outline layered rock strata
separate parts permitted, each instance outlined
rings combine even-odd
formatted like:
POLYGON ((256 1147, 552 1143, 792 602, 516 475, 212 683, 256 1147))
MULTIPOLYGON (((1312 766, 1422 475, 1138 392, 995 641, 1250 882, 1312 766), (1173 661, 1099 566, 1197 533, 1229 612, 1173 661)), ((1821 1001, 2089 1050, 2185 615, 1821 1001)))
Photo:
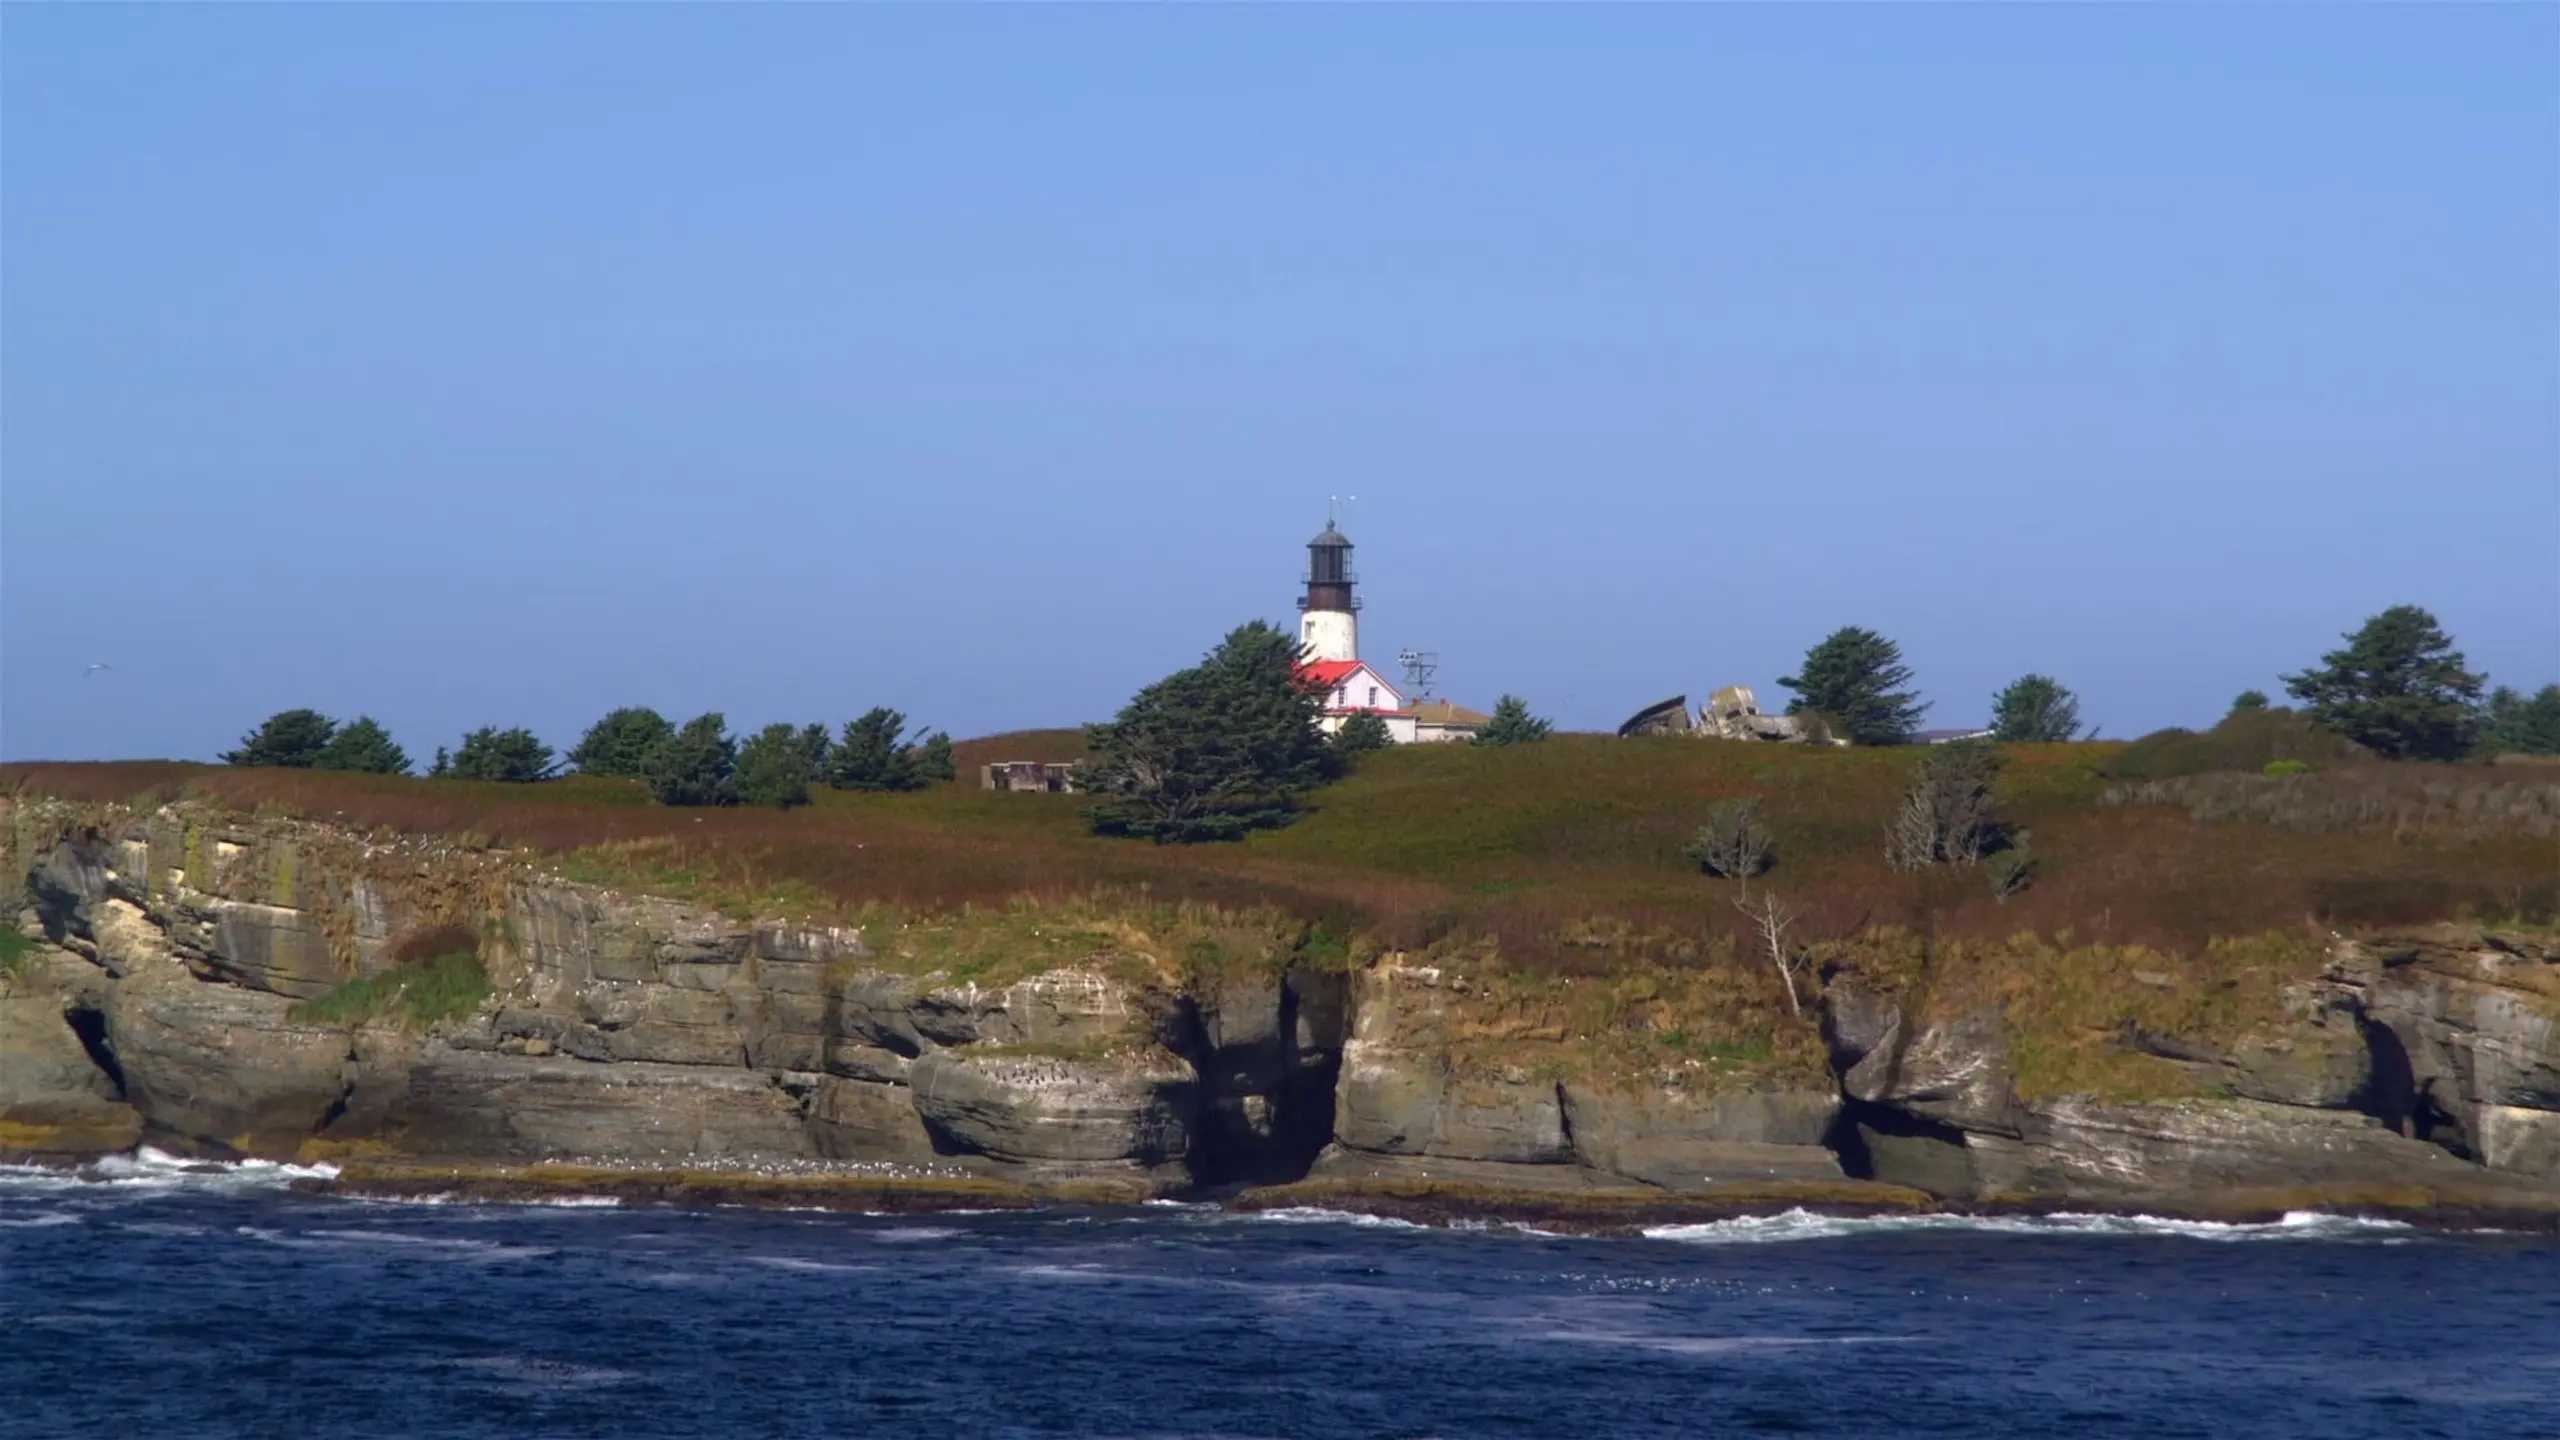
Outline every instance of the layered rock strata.
MULTIPOLYGON (((1810 1060, 1698 1034, 1602 1044, 1572 1005, 1497 996, 1485 956, 1381 956, 1351 968, 1308 966, 1283 943, 1211 966, 1120 920, 1007 937, 965 955, 943 955, 904 930, 740 921, 706 907, 569 880, 511 855, 177 806, 140 814, 4 801, 8 904, 29 942, 0 973, 0 1153, 80 1157, 146 1142, 205 1153, 514 1165, 559 1162, 662 1171, 705 1165, 1130 1186, 1142 1193, 1288 1181, 1679 1195, 1880 1182, 1952 1203, 2174 1208, 2242 1194, 2322 1202, 2389 1189, 2489 1205, 2560 1206, 2560 948, 2461 928, 2334 941, 2249 1005, 2101 1005, 2107 1032, 2062 1038, 2137 1067, 2100 1086, 2054 1066, 2055 1029, 2036 996, 1846 955, 1825 966, 1810 1060), (402 964, 404 943, 426 933, 473 935, 491 993, 467 1013, 415 1029, 383 1018, 324 1024, 299 1006, 402 964)), ((2102 975, 2130 995, 2189 994, 2237 983, 2207 966, 2192 973, 2102 975)), ((1695 990, 1621 1016, 1643 1027, 1708 1023, 1695 990)))

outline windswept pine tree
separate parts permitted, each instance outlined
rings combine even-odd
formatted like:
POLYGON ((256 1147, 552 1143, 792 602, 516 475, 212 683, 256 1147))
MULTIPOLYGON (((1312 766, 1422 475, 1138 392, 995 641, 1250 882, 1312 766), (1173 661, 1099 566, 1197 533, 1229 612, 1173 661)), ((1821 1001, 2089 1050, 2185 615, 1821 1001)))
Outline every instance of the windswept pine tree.
POLYGON ((1843 627, 1810 649, 1797 675, 1781 678, 1778 684, 1797 693, 1787 706, 1787 714, 1811 713, 1827 718, 1838 733, 1858 745, 1892 745, 1906 742, 1929 707, 1907 688, 1913 676, 1894 642, 1876 632, 1857 627, 1843 627))
POLYGON ((673 725, 652 708, 626 707, 614 710, 592 725, 564 760, 583 775, 634 779, 643 775, 650 750, 673 733, 673 725))
POLYGON ((1107 798, 1089 814, 1095 832, 1177 843, 1240 838, 1253 830, 1285 825, 1299 813, 1302 797, 1338 774, 1338 756, 1319 726, 1323 697, 1301 680, 1297 638, 1256 620, 1231 632, 1199 665, 1177 672, 1140 692, 1113 722, 1087 729, 1095 759, 1088 770, 1090 787, 1107 798))
POLYGON ((361 716, 336 730, 312 764, 316 769, 405 776, 410 768, 410 757, 393 740, 388 731, 370 716, 361 716))
POLYGON ((313 768, 335 734, 335 722, 315 710, 305 708, 280 711, 243 738, 238 748, 221 756, 224 763, 235 766, 258 766, 292 768, 313 768))
POLYGON ((2452 761, 2465 754, 2479 734, 2483 677, 2467 670, 2464 659, 2432 614, 2414 605, 2398 605, 2382 611, 2346 638, 2347 646, 2324 654, 2319 665, 2284 678, 2287 690, 2319 724, 2385 757, 2452 761))

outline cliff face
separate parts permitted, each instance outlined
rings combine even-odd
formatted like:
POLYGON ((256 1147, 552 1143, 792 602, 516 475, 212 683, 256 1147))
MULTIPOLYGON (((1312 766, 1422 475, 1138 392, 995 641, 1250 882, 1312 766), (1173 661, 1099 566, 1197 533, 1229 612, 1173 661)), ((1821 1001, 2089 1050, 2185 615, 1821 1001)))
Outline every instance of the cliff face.
POLYGON ((571 881, 504 854, 192 809, 89 815, 21 800, 0 824, 34 948, 0 973, 0 1151, 83 1156, 150 1142, 213 1153, 652 1166, 723 1163, 1030 1179, 1118 1177, 1160 1190, 1239 1180, 1466 1181, 1537 1190, 1888 1180, 1956 1200, 2140 1205, 2230 1194, 2412 1187, 2482 1205, 2560 1197, 2560 951, 2474 931, 2229 948, 2194 958, 2089 949, 1941 953, 1889 936, 1834 948, 1804 1022, 1780 1024, 1783 991, 1757 971, 1612 962, 1583 977, 1519 977, 1486 950, 1385 957, 1357 967, 1307 964, 1290 933, 1057 911, 854 928, 744 922, 698 906, 571 881), (405 943, 427 933, 475 936, 488 995, 425 1025, 362 1016, 327 1024, 297 1006, 401 969, 405 943))
POLYGON ((1328 1130, 1342 1009, 1340 976, 1290 968, 1279 953, 1201 981, 1143 933, 1065 926, 989 980, 959 979, 892 933, 743 923, 697 907, 560 880, 483 851, 406 842, 366 843, 313 826, 175 811, 86 821, 21 805, 9 820, 41 946, 0 998, 0 1146, 33 1153, 88 1154, 149 1139, 190 1149, 278 1157, 341 1154, 644 1165, 710 1161, 871 1163, 926 1171, 1061 1176, 1106 1173, 1173 1183, 1301 1170, 1328 1130), (384 1020, 326 1024, 296 1010, 351 979, 393 972, 399 936, 460 925, 477 934, 493 994, 466 1018, 419 1033, 384 1020))

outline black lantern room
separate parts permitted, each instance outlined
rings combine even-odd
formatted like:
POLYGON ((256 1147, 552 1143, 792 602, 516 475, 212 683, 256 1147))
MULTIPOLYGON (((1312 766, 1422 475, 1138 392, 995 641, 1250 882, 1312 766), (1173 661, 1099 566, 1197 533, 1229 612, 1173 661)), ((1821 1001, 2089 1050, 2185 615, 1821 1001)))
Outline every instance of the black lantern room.
POLYGON ((1360 608, 1353 592, 1355 578, 1350 559, 1352 542, 1330 521, 1325 530, 1309 542, 1309 562, 1306 574, 1306 593, 1299 603, 1301 611, 1331 611, 1354 612, 1360 608))

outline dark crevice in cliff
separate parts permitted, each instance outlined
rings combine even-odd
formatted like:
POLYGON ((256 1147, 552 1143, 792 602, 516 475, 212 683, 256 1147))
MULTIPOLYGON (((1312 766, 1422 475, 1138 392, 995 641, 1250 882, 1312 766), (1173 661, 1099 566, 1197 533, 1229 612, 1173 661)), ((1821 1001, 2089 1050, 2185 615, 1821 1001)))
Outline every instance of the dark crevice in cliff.
POLYGON ((115 1100, 127 1100, 127 1080, 107 1036, 104 1013, 94 1008, 77 1008, 66 1011, 64 1018, 89 1059, 113 1083, 115 1100))
POLYGON ((1335 1098, 1341 1062, 1338 1035, 1316 1035, 1321 1048, 1311 1052, 1299 1048, 1302 1002, 1297 985, 1284 980, 1279 988, 1274 1025, 1267 1037, 1222 1047, 1212 1040, 1209 1022, 1196 1001, 1185 998, 1164 1040, 1193 1065, 1199 1080, 1194 1099, 1197 1117, 1188 1162, 1195 1185, 1211 1189, 1246 1184, 1288 1183, 1305 1178, 1319 1153, 1332 1141, 1335 1098))
POLYGON ((1821 1139, 1821 1144, 1835 1154, 1844 1175, 1851 1179, 1873 1179, 1873 1158, 1857 1123, 1855 1110, 1868 1103, 1846 1098, 1832 1116, 1821 1139))
POLYGON ((2388 1025, 2363 1015, 2357 1020, 2370 1057, 2369 1079, 2354 1101, 2354 1108, 2374 1117, 2398 1134, 2421 1139, 2427 1138, 2420 1124, 2420 1109, 2412 1065, 2404 1043, 2388 1025))
POLYGON ((354 1095, 355 1083, 350 1080, 343 1083, 339 1092, 333 1099, 313 1128, 313 1135, 325 1134, 347 1111, 354 1095))
POLYGON ((1907 1185, 1938 1195, 1960 1196, 1972 1193, 1973 1177, 1964 1132, 1957 1127, 1921 1117, 1889 1105, 1847 1098, 1824 1138, 1849 1178, 1907 1185))

